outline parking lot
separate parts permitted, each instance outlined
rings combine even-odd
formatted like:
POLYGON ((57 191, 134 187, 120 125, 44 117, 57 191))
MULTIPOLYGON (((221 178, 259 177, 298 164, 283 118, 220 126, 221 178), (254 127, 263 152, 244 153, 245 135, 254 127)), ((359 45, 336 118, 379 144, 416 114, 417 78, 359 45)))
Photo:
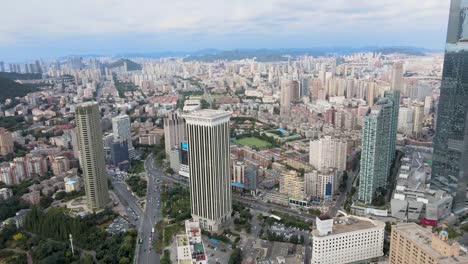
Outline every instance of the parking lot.
POLYGON ((131 225, 128 220, 120 216, 115 219, 114 220, 108 227, 106 230, 108 232, 112 234, 117 234, 122 232, 126 232, 131 226, 131 225))
POLYGON ((208 257, 208 264, 221 264, 228 263, 231 254, 231 250, 230 246, 225 244, 225 243, 219 241, 208 239, 204 237, 203 242, 205 246, 205 250, 208 257))

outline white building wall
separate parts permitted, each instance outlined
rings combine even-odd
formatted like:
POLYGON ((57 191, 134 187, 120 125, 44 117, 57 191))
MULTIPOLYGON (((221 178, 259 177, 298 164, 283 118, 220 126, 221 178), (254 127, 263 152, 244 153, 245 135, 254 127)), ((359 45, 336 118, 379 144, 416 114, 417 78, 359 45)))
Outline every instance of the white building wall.
POLYGON ((314 236, 313 241, 312 264, 330 264, 349 263, 366 260, 382 256, 383 254, 384 232, 384 225, 381 226, 357 231, 321 237, 314 236))

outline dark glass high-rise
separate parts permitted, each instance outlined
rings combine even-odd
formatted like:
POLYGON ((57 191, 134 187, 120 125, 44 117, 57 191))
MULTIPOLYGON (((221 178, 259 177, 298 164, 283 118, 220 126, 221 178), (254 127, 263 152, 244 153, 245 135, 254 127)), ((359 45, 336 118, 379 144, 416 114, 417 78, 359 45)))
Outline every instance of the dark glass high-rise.
POLYGON ((444 65, 442 80, 440 91, 441 91, 436 125, 436 135, 434 141, 434 147, 433 166, 431 184, 431 188, 436 189, 441 189, 446 191, 454 196, 454 211, 462 209, 466 207, 466 195, 468 179, 467 171, 468 163, 468 119, 467 115, 468 111, 468 0, 452 0, 451 3, 447 37, 444 65))

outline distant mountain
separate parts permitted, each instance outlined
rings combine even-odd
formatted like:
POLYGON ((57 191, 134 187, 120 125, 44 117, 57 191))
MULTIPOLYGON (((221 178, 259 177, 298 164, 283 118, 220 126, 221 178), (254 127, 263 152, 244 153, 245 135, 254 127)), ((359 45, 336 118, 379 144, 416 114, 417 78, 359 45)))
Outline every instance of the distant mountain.
POLYGON ((4 72, 0 72, 0 77, 12 80, 37 80, 42 79, 42 75, 40 74, 24 74, 16 73, 4 72))
MULTIPOLYGON (((442 52, 415 47, 397 46, 389 46, 383 47, 369 46, 367 47, 324 47, 304 48, 262 49, 240 49, 230 50, 206 49, 195 51, 166 51, 139 53, 125 53, 116 55, 115 58, 151 58, 155 59, 172 57, 177 58, 184 58, 185 61, 197 61, 212 62, 218 60, 234 60, 251 59, 256 58, 256 60, 261 62, 280 61, 285 61, 290 57, 295 58, 302 55, 318 56, 335 55, 346 55, 363 52, 379 52, 385 55, 393 53, 398 53, 410 55, 423 56, 427 53, 434 52, 442 52)), ((122 59, 112 64, 116 67, 123 65, 122 59)))
POLYGON ((125 61, 127 64, 127 70, 130 71, 137 71, 142 69, 142 66, 139 64, 128 59, 121 59, 117 61, 106 65, 109 68, 113 68, 120 67, 124 66, 125 61))
POLYGON ((243 49, 228 51, 218 51, 214 50, 211 54, 188 55, 184 60, 189 61, 195 61, 212 62, 218 60, 234 60, 251 59, 256 58, 256 60, 261 62, 284 61, 288 60, 288 57, 296 57, 304 55, 316 56, 337 55, 346 55, 361 52, 378 52, 387 55, 393 53, 399 53, 418 56, 423 56, 430 50, 412 47, 366 47, 360 48, 338 47, 326 47, 322 48, 301 49, 243 49))
POLYGON ((28 94, 29 93, 36 91, 36 88, 18 83, 10 79, 6 78, 0 77, 0 102, 4 102, 7 99, 12 99, 16 97, 22 97, 28 94))
POLYGON ((129 53, 119 54, 115 56, 118 57, 124 57, 137 58, 135 57, 144 58, 151 58, 156 59, 161 58, 176 57, 197 56, 213 54, 216 54, 222 52, 222 50, 214 49, 202 49, 204 50, 192 51, 164 51, 158 52, 136 53, 129 53))

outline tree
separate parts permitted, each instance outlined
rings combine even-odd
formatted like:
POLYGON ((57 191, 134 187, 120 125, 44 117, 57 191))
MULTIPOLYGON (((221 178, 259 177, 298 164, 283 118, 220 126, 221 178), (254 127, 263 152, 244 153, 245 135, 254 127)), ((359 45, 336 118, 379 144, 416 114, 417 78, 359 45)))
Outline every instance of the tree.
POLYGON ((242 253, 241 249, 237 248, 233 250, 229 259, 229 264, 238 264, 242 263, 242 253))
POLYGON ((94 260, 92 255, 88 254, 85 253, 82 259, 81 258, 81 263, 84 264, 94 264, 94 260))
POLYGON ((274 107, 273 112, 274 115, 280 115, 280 109, 276 107, 274 107))
POLYGON ((171 168, 167 168, 166 171, 166 173, 173 175, 174 174, 174 170, 171 168))
POLYGON ((378 194, 380 195, 375 196, 372 202, 372 205, 377 206, 381 206, 385 205, 385 198, 382 194, 378 194))
POLYGON ((119 264, 130 264, 131 262, 129 258, 127 257, 122 257, 121 259, 120 257, 119 264))
POLYGON ((66 197, 66 192, 62 191, 60 191, 55 194, 55 199, 57 200, 61 200, 66 197))
POLYGON ((26 237, 25 238, 24 234, 20 233, 18 233, 14 235, 13 238, 15 241, 20 241, 25 239, 26 237))
POLYGON ((299 239, 297 235, 292 235, 290 238, 290 242, 294 244, 298 244, 299 243, 299 239))
POLYGON ((202 99, 201 102, 201 108, 204 109, 208 109, 210 108, 210 104, 204 99, 202 99))

